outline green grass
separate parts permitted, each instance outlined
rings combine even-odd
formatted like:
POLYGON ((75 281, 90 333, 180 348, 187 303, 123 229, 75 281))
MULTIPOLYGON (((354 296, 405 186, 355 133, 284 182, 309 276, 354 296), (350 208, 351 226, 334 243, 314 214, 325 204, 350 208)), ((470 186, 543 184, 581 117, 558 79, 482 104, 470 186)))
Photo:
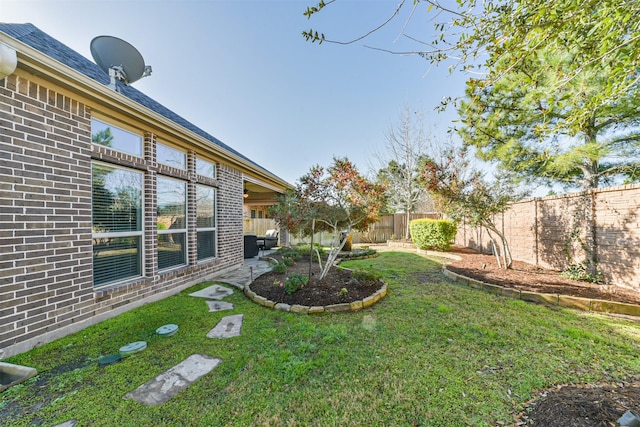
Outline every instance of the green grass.
POLYGON ((640 325, 627 320, 535 305, 451 284, 440 274, 441 265, 415 254, 387 252, 377 258, 343 263, 346 267, 367 269, 380 273, 390 286, 387 297, 372 307, 359 312, 313 316, 297 315, 268 309, 255 305, 237 291, 225 300, 235 303, 235 310, 209 313, 205 301, 186 295, 211 283, 203 283, 162 301, 149 304, 6 361, 38 368, 39 376, 0 394, 0 417, 2 426, 53 425, 76 418, 79 426, 458 426, 490 426, 500 422, 509 424, 537 389, 559 384, 618 380, 640 373, 640 325), (162 406, 150 407, 123 398, 125 394, 196 352, 224 360, 218 367, 162 406), (244 313, 242 336, 223 340, 204 337, 224 315, 244 313), (123 344, 146 339, 148 348, 111 366, 98 368, 99 356, 116 353, 123 344), (165 323, 177 323, 181 329, 172 337, 156 337, 154 330, 165 323), (40 408, 15 419, 16 402, 26 408, 40 408))

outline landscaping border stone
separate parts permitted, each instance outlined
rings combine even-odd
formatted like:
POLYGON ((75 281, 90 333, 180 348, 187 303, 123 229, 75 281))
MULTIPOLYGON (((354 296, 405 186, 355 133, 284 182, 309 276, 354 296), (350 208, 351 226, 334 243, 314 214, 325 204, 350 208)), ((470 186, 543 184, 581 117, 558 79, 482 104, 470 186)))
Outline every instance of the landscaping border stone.
MULTIPOLYGON (((277 303, 259 295, 250 289, 250 284, 244 287, 243 291, 245 296, 257 304, 265 307, 287 312, 302 314, 313 314, 330 313, 352 311, 358 311, 371 306, 383 298, 387 295, 387 284, 381 280, 383 286, 373 294, 364 299, 348 303, 335 304, 327 306, 315 306, 291 305, 283 303, 277 303)), ((374 258, 380 255, 378 253, 360 257, 338 258, 333 266, 339 268, 347 269, 338 265, 342 261, 347 261, 374 258)), ((258 259, 267 261, 274 266, 278 261, 273 258, 264 256, 258 259)))
POLYGON ((387 284, 382 281, 382 287, 373 294, 364 299, 348 303, 343 303, 324 306, 315 306, 291 305, 283 303, 277 303, 269 300, 264 297, 258 295, 250 289, 250 285, 244 288, 244 292, 245 296, 257 304, 269 308, 273 308, 282 311, 301 314, 312 314, 331 313, 351 311, 358 311, 371 306, 383 298, 387 295, 387 284))
POLYGON ((585 311, 613 314, 626 315, 640 317, 640 306, 632 304, 610 301, 577 297, 565 295, 533 292, 502 287, 498 285, 490 284, 449 271, 444 265, 443 270, 445 276, 459 283, 475 289, 481 289, 487 292, 525 301, 553 306, 557 306, 585 311))

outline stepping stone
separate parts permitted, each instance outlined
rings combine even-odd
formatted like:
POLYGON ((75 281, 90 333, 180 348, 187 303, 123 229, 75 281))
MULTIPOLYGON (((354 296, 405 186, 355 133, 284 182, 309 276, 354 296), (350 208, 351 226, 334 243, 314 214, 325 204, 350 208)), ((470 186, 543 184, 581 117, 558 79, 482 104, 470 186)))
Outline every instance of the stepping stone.
POLYGON ((59 424, 53 427, 73 427, 77 424, 77 420, 72 420, 59 424))
POLYGON ((189 294, 190 296, 199 297, 216 300, 220 300, 232 294, 233 294, 233 290, 219 285, 215 285, 208 287, 199 291, 189 294))
POLYGON ((241 331, 242 324, 243 318, 243 314, 233 315, 224 317, 220 321, 206 336, 209 338, 229 338, 239 336, 241 331))
POLYGON ((125 398, 132 399, 144 404, 152 406, 159 405, 166 402, 183 390, 191 384, 214 369, 222 360, 204 355, 195 354, 190 356, 182 362, 166 371, 133 391, 126 394, 125 398))
POLYGON ((214 312, 219 311, 230 310, 234 308, 233 304, 228 302, 214 301, 207 301, 207 303, 209 307, 209 312, 214 312))

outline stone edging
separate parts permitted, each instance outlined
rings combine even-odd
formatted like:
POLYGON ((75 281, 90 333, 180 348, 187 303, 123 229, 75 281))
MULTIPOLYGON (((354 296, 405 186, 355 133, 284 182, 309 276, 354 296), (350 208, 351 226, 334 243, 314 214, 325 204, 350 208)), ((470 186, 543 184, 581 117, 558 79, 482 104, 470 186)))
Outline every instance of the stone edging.
POLYGON ((640 306, 632 304, 609 301, 556 294, 540 293, 520 290, 487 283, 451 272, 443 265, 443 271, 446 277, 475 289, 480 289, 495 294, 531 302, 574 309, 611 314, 616 314, 634 316, 640 317, 640 306))
POLYGON ((291 305, 284 303, 277 303, 258 295, 250 289, 250 286, 245 286, 244 293, 248 298, 257 304, 265 307, 287 312, 303 314, 314 314, 329 313, 349 311, 358 311, 371 306, 386 296, 387 292, 387 284, 383 282, 383 286, 373 294, 366 298, 349 303, 336 304, 325 306, 315 306, 291 305))
MULTIPOLYGON (((305 306, 296 304, 292 305, 284 303, 277 303, 259 295, 250 289, 250 284, 246 285, 243 290, 245 295, 256 304, 266 307, 282 311, 303 314, 314 314, 329 313, 351 311, 358 311, 371 306, 386 296, 387 292, 387 284, 381 281, 383 286, 373 294, 366 298, 349 303, 334 304, 327 306, 305 306)), ((276 262, 276 259, 266 257, 259 258, 271 262, 276 262)))

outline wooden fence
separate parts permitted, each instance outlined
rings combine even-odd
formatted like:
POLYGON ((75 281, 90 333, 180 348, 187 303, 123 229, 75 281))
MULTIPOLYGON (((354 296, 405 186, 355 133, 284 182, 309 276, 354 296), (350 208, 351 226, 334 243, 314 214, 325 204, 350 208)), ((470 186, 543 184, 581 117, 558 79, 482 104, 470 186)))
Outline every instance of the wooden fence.
POLYGON ((261 219, 255 218, 253 219, 243 219, 243 230, 244 234, 254 234, 258 236, 264 236, 267 230, 279 228, 274 219, 261 219))
MULTIPOLYGON (((367 231, 363 232, 354 232, 352 238, 352 243, 384 243, 389 240, 400 239, 404 239, 407 216, 404 214, 389 214, 387 215, 382 215, 379 221, 371 225, 367 231)), ((245 234, 255 234, 259 236, 264 236, 265 232, 270 229, 277 229, 278 227, 273 219, 244 219, 243 229, 245 234)), ((324 245, 330 245, 333 234, 329 232, 321 232, 314 235, 314 242, 320 243, 324 245)), ((411 214, 410 220, 425 218, 430 218, 437 219, 441 217, 438 213, 427 213, 423 214, 411 214)), ((290 235, 290 244, 302 243, 311 241, 308 236, 304 238, 299 236, 290 235)))
MULTIPOLYGON (((382 215, 379 221, 371 225, 367 231, 363 232, 353 232, 353 243, 383 243, 389 240, 404 239, 407 222, 407 215, 401 213, 382 215)), ((442 217, 437 213, 426 213, 422 214, 410 214, 410 220, 425 218, 431 218, 436 219, 442 217)))
MULTIPOLYGON (((622 186, 602 188, 583 193, 574 193, 523 200, 511 205, 507 211, 494 217, 494 222, 508 240, 513 259, 550 269, 561 270, 586 262, 589 255, 594 258, 605 282, 610 283, 640 291, 640 197, 640 183, 622 186)), ((491 246, 486 230, 473 228, 461 222, 458 226, 456 244, 491 253, 491 246)))
MULTIPOLYGON (((379 221, 371 225, 366 232, 353 232, 352 237, 352 243, 385 243, 389 240, 404 238, 407 218, 405 214, 390 214, 386 215, 382 215, 379 221)), ((314 241, 326 245, 330 245, 333 234, 329 232, 323 232, 314 234, 314 241)), ((436 213, 427 213, 425 214, 411 214, 410 220, 422 218, 432 218, 436 219, 442 217, 436 213)), ((309 242, 309 238, 302 238, 291 235, 291 244, 295 244, 301 242, 309 242)))

